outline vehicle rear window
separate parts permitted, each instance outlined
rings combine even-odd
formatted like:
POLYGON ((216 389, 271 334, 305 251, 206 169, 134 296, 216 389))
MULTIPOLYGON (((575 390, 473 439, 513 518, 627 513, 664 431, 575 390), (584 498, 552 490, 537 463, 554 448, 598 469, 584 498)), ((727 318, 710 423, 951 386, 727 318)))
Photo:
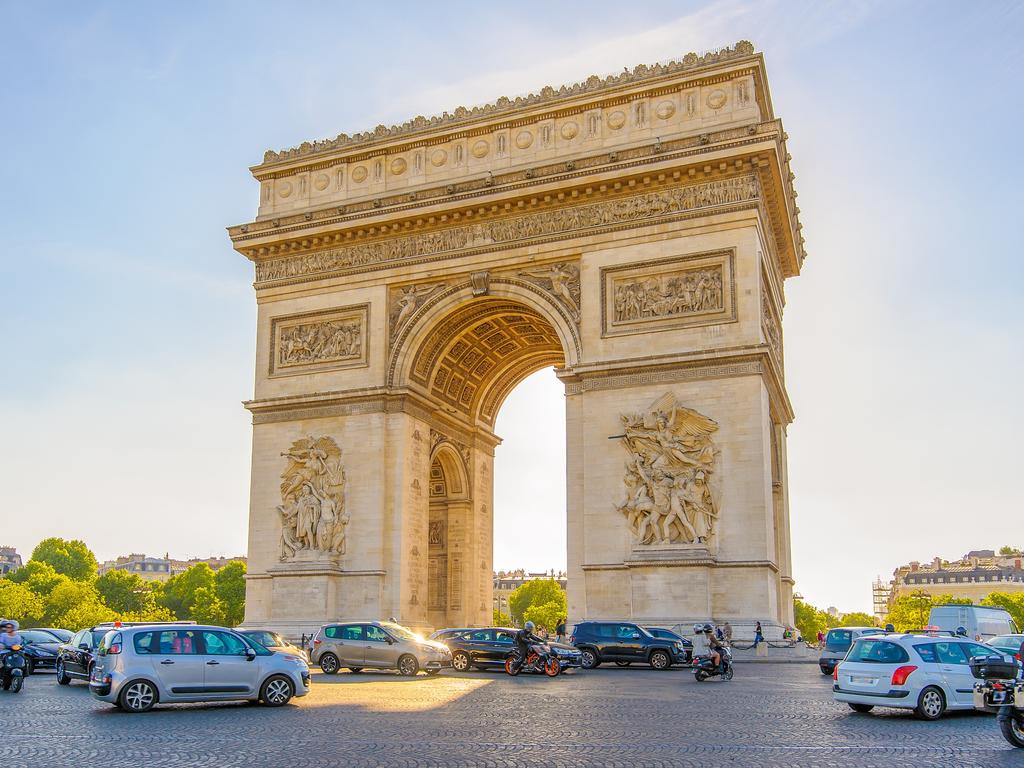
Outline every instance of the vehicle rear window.
POLYGON ((898 644, 883 640, 863 639, 855 643, 846 657, 846 661, 865 663, 879 663, 883 664, 904 663, 909 661, 909 656, 905 649, 898 644))
POLYGON ((852 641, 852 632, 849 630, 834 630, 829 631, 826 636, 826 647, 830 650, 844 650, 849 648, 852 641))

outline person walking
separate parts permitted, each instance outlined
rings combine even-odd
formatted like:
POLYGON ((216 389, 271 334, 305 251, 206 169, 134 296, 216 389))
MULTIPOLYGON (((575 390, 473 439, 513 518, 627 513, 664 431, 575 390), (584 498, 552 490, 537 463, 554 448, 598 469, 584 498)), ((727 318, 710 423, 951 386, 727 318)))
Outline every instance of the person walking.
POLYGON ((823 647, 824 643, 825 637, 823 630, 819 629, 816 636, 817 641, 817 645, 819 649, 823 647))
POLYGON ((764 638, 762 628, 760 621, 757 620, 755 630, 754 645, 756 649, 760 643, 764 642, 764 638))
POLYGON ((731 645, 732 640, 733 630, 731 625, 729 621, 725 621, 723 628, 723 643, 728 646, 731 645))
POLYGON ((557 641, 563 643, 566 641, 566 619, 564 616, 558 623, 556 629, 557 641))

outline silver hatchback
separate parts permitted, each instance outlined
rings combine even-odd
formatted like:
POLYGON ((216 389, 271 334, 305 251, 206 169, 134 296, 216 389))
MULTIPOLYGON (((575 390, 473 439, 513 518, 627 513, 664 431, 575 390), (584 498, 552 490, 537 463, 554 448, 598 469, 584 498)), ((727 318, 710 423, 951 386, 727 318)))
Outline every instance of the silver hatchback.
POLYGON ((145 712, 158 703, 176 703, 239 700, 260 701, 268 706, 283 706, 295 696, 304 696, 309 692, 310 676, 304 660, 295 657, 275 653, 232 630, 215 626, 184 626, 172 627, 151 625, 113 629, 105 634, 99 645, 97 659, 89 684, 93 696, 130 712, 145 712))

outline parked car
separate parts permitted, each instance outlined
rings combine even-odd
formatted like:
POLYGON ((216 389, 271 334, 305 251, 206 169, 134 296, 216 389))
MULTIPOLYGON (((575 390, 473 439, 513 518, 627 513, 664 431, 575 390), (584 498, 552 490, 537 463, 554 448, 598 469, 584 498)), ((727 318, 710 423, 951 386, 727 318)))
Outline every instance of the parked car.
POLYGON ((1010 654, 1019 662, 1024 662, 1021 652, 1021 648, 1024 643, 1024 634, 1007 634, 993 637, 987 641, 987 644, 997 649, 1004 654, 1010 654))
POLYGON ((60 643, 65 643, 71 640, 74 633, 66 629, 54 628, 35 628, 39 631, 48 633, 56 637, 60 643))
MULTIPOLYGON (((514 646, 514 639, 518 629, 504 627, 445 629, 436 632, 430 637, 445 644, 452 652, 452 667, 457 671, 467 671, 471 666, 479 669, 504 668, 505 661, 514 646)), ((574 646, 549 640, 546 644, 551 648, 560 662, 561 670, 581 666, 582 654, 574 646)))
POLYGON ((1016 625, 1011 616, 1006 610, 998 607, 971 605, 948 604, 932 606, 929 616, 929 625, 941 629, 955 632, 961 628, 966 630, 965 636, 972 639, 980 637, 981 640, 987 640, 996 636, 1019 633, 1020 629, 1016 625))
POLYGON ((195 625, 194 621, 174 621, 170 622, 106 622, 87 629, 83 629, 74 634, 69 641, 59 646, 56 664, 56 678, 59 685, 68 685, 73 679, 89 680, 96 660, 96 650, 105 633, 112 629, 126 627, 159 625, 164 626, 195 625))
POLYGON ((825 643, 819 658, 819 667, 823 675, 832 675, 836 664, 845 657, 855 640, 862 636, 874 634, 882 634, 884 630, 873 627, 842 627, 828 629, 825 638, 825 643))
POLYGON ((847 703, 855 712, 867 713, 876 706, 912 709, 924 720, 936 720, 947 710, 973 708, 974 679, 969 664, 971 658, 997 654, 991 646, 961 637, 952 637, 936 634, 885 634, 863 636, 855 640, 847 656, 834 668, 833 700, 847 703))
POLYGON ((275 652, 300 658, 305 662, 309 661, 306 652, 301 648, 289 642, 277 632, 263 629, 236 630, 241 634, 275 652))
POLYGON ((158 703, 200 702, 234 700, 258 701, 273 707, 285 705, 294 697, 307 695, 310 685, 310 673, 304 661, 293 656, 275 653, 235 631, 219 626, 142 625, 107 630, 97 650, 97 659, 90 681, 90 690, 95 697, 130 712, 145 712, 158 703))
POLYGON ((396 669, 403 675, 414 677, 421 669, 428 674, 435 674, 452 664, 452 653, 444 643, 427 639, 403 626, 390 622, 365 622, 336 623, 323 626, 315 633, 310 651, 310 661, 327 674, 334 674, 345 667, 357 674, 365 668, 396 669))
POLYGON ((30 675, 35 671, 45 669, 55 669, 61 642, 53 635, 38 629, 19 630, 24 642, 24 652, 26 663, 26 674, 30 675))
POLYGON ((670 668, 674 664, 687 664, 687 650, 681 641, 655 637, 635 623, 607 621, 586 621, 576 625, 569 641, 581 651, 581 662, 584 669, 592 669, 604 662, 622 662, 650 664, 654 669, 663 670, 670 668))

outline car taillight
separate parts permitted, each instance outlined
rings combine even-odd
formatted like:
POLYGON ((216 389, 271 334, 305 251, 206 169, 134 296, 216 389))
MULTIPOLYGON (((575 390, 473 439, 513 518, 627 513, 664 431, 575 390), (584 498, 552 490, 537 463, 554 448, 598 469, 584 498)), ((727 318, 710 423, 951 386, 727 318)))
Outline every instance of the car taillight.
POLYGON ((838 681, 838 674, 839 664, 838 663, 834 666, 832 678, 836 681, 838 681))
POLYGON ((912 673, 918 669, 916 665, 905 665, 897 668, 893 673, 891 679, 891 684, 901 686, 906 684, 907 679, 912 673))
POLYGON ((322 641, 319 639, 314 639, 313 644, 314 642, 314 646, 316 646, 320 645, 322 641))

